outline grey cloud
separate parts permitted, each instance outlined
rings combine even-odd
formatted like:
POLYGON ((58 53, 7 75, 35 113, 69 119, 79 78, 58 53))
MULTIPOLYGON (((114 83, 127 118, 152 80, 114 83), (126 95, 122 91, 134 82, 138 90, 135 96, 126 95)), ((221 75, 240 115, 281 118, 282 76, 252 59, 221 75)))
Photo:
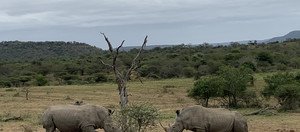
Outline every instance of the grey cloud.
MULTIPOLYGON (((288 25, 298 26, 294 23, 300 22, 300 0, 83 0, 0 0, 0 36, 3 32, 10 31, 12 36, 14 31, 22 30, 28 32, 52 29, 47 35, 54 34, 56 30, 62 32, 61 27, 68 27, 68 31, 84 29, 86 33, 94 27, 98 30, 117 31, 118 28, 127 29, 126 27, 130 27, 131 33, 136 35, 144 33, 143 26, 148 26, 147 31, 156 34, 173 34, 173 37, 181 33, 175 33, 180 26, 180 32, 187 32, 187 36, 193 34, 198 34, 205 35, 203 29, 217 32, 216 26, 220 30, 230 30, 226 28, 233 28, 245 26, 259 26, 259 23, 266 24, 266 22, 273 23, 274 25, 283 21, 288 25), (292 20, 295 22, 290 22, 286 20, 292 20), (143 25, 142 27, 138 25, 143 25)), ((194 35, 194 41, 199 40, 194 35)), ((39 36, 40 39, 48 37, 39 36)), ((265 25, 267 27, 273 24, 265 25)), ((291 29, 291 26, 285 28, 291 29)))
MULTIPOLYGON (((189 0, 185 1, 177 0, 119 0, 112 1, 106 0, 89 0, 85 1, 77 0, 55 0, 51 1, 31 0, 11 0, 8 2, 0 3, 2 7, 6 13, 6 17, 10 23, 20 24, 26 22, 30 23, 32 22, 36 24, 33 26, 58 25, 85 26, 99 26, 116 25, 139 24, 167 23, 188 21, 210 22, 220 18, 228 18, 227 21, 230 21, 232 17, 238 17, 251 18, 258 15, 257 19, 263 17, 261 16, 278 15, 285 13, 285 11, 281 11, 281 6, 294 6, 295 2, 300 3, 295 0, 291 3, 282 1, 279 5, 275 0, 267 0, 258 2, 253 0, 230 0, 226 1, 220 0, 189 0), (272 8, 276 8, 276 10, 272 10, 272 8)), ((293 12, 299 12, 299 9, 293 12)), ((284 10, 290 10, 288 8, 284 10)))

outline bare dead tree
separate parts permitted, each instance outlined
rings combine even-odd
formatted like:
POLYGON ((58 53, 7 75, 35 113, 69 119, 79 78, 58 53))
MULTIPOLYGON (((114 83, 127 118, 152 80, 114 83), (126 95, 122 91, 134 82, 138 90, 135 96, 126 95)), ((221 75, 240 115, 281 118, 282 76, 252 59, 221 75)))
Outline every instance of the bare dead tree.
POLYGON ((113 71, 115 75, 116 82, 118 86, 119 95, 120 99, 120 103, 121 109, 125 108, 126 107, 128 102, 127 83, 130 78, 131 73, 138 68, 137 61, 143 49, 146 45, 148 36, 147 35, 144 39, 144 41, 139 51, 133 60, 132 60, 130 68, 125 71, 126 72, 121 72, 116 63, 119 53, 120 48, 122 47, 125 41, 124 39, 119 46, 114 50, 111 43, 108 38, 104 33, 101 33, 103 36, 105 40, 108 45, 109 49, 109 51, 113 57, 112 62, 112 64, 108 64, 101 60, 101 63, 108 67, 112 68, 113 71), (122 74, 123 73, 125 74, 122 74))
POLYGON ((29 87, 24 87, 22 91, 26 94, 25 95, 26 100, 29 100, 29 91, 30 93, 29 87))

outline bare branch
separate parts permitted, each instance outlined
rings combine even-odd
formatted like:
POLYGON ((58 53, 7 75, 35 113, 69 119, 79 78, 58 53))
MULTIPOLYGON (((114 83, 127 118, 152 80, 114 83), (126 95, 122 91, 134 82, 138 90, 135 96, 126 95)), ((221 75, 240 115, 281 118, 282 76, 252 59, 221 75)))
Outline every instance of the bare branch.
POLYGON ((118 53, 120 48, 122 47, 125 41, 126 40, 123 40, 119 47, 116 49, 117 54, 118 53))
POLYGON ((140 55, 143 49, 146 45, 148 36, 146 36, 142 45, 139 51, 135 57, 132 61, 131 67, 129 68, 127 72, 125 77, 127 78, 125 79, 128 79, 132 71, 133 70, 137 68, 136 65, 136 61, 137 59, 140 55))
POLYGON ((109 51, 112 53, 113 52, 113 48, 108 38, 108 36, 107 38, 105 34, 101 32, 102 35, 104 36, 105 40, 107 43, 109 47, 109 51))
MULTIPOLYGON (((120 72, 117 66, 117 56, 118 58, 120 48, 122 47, 125 41, 124 39, 121 44, 118 46, 116 50, 114 50, 109 40, 104 33, 100 33, 104 36, 104 38, 107 43, 109 47, 110 54, 113 56, 111 65, 105 63, 100 59, 102 64, 103 64, 112 68, 115 75, 116 83, 117 81, 118 86, 120 101, 121 108, 125 108, 128 102, 128 96, 126 88, 126 83, 128 80, 131 74, 132 70, 137 69, 138 67, 137 62, 136 62, 141 53, 143 49, 146 45, 148 36, 145 37, 144 42, 141 48, 135 57, 132 61, 130 68, 126 71, 125 75, 122 71, 120 72)), ((140 78, 140 76, 138 73, 139 79, 142 82, 140 78)))
MULTIPOLYGON (((101 63, 106 66, 112 68, 113 66, 104 62, 102 59, 100 59, 101 63)), ((100 57, 99 56, 99 58, 100 58, 100 57)))

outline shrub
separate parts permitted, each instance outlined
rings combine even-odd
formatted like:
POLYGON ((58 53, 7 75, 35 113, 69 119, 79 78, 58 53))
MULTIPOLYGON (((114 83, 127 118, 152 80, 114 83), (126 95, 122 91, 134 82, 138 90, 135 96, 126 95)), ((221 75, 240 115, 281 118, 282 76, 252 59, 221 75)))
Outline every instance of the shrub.
POLYGON ((48 82, 44 76, 40 75, 36 76, 36 85, 39 86, 45 86, 48 82))
POLYGON ((2 80, 0 82, 0 87, 8 88, 13 86, 12 85, 10 81, 2 80))
POLYGON ((274 63, 273 62, 273 58, 272 55, 268 52, 262 52, 258 53, 258 55, 256 57, 256 58, 258 61, 267 62, 270 64, 274 63))
POLYGON ((108 80, 108 78, 103 74, 96 74, 95 77, 95 81, 96 83, 103 82, 107 82, 108 80))
POLYGON ((223 67, 219 72, 219 76, 224 80, 223 87, 223 97, 228 99, 228 105, 231 107, 237 107, 238 105, 238 99, 243 92, 246 91, 248 85, 253 81, 252 70, 247 68, 242 67, 242 68, 227 67, 223 67))
POLYGON ((125 108, 118 113, 117 118, 119 124, 124 132, 134 132, 139 131, 137 132, 145 131, 145 129, 151 125, 155 125, 155 121, 158 120, 159 114, 157 109, 151 105, 147 104, 132 104, 134 105, 130 105, 125 108))
POLYGON ((246 62, 242 63, 242 65, 243 67, 251 69, 252 71, 256 71, 257 70, 256 65, 252 62, 246 62))
POLYGON ((243 107, 251 108, 255 107, 258 108, 262 107, 263 103, 262 105, 262 100, 258 98, 256 93, 254 92, 256 91, 247 90, 245 91, 241 94, 239 98, 240 98, 243 103, 243 107))
POLYGON ((194 76, 195 74, 195 69, 191 67, 185 67, 184 66, 183 71, 184 76, 189 78, 194 76))
POLYGON ((211 97, 217 97, 222 95, 223 89, 223 83, 221 78, 214 76, 210 76, 212 77, 208 77, 202 78, 194 83, 194 87, 189 90, 188 92, 188 96, 194 99, 199 103, 202 103, 202 105, 207 107, 208 106, 208 102, 211 97))
POLYGON ((290 84, 280 85, 278 89, 276 90, 274 95, 278 100, 282 110, 293 110, 299 108, 300 102, 300 84, 298 83, 292 83, 294 84, 290 84))
POLYGON ((287 73, 278 73, 271 76, 268 76, 265 78, 264 79, 267 84, 267 86, 263 89, 262 94, 266 97, 268 98, 269 97, 275 94, 275 93, 280 85, 282 85, 292 83, 295 81, 295 76, 294 78, 293 74, 287 73))
POLYGON ((278 101, 278 102, 281 106, 281 110, 291 110, 296 109, 299 107, 300 103, 300 84, 297 79, 297 76, 294 75, 290 73, 278 73, 274 75, 266 77, 265 80, 267 84, 267 85, 262 92, 263 95, 268 98, 271 96, 274 96, 278 101))

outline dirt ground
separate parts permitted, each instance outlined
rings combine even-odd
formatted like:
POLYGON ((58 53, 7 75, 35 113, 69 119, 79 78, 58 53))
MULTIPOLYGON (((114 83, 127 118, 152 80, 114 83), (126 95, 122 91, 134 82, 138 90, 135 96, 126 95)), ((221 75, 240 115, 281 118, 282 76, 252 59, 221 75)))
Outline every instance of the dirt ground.
MULTIPOLYGON (((25 92, 20 88, 6 88, 0 89, 0 119, 11 117, 21 117, 23 120, 13 120, 6 122, 0 121, 0 132, 23 132, 25 128, 40 132, 45 131, 42 127, 40 120, 41 115, 48 106, 62 104, 71 104, 78 100, 83 100, 84 103, 100 105, 110 108, 118 110, 119 106, 118 99, 119 101, 117 86, 111 83, 107 83, 103 84, 78 86, 55 86, 33 87, 29 88, 29 100, 25 100, 25 92)), ((142 84, 138 82, 130 82, 128 86, 129 99, 130 103, 142 103, 146 102, 152 104, 159 109, 162 117, 162 123, 165 125, 173 123, 175 118, 175 110, 180 109, 186 106, 194 105, 195 101, 187 97, 186 96, 186 91, 193 86, 193 79, 169 79, 171 80, 153 81, 146 81, 142 84)), ((262 115, 250 116, 246 116, 250 132, 267 132, 271 131, 284 132, 300 132, 300 113, 279 113, 276 115, 268 116, 262 115)), ((162 132, 163 130, 158 124, 146 130, 150 132, 162 132)), ((237 109, 243 114, 248 113, 256 109, 237 109)), ((209 102, 213 104, 216 102, 209 102)), ((99 132, 103 132, 100 129, 99 132)))

